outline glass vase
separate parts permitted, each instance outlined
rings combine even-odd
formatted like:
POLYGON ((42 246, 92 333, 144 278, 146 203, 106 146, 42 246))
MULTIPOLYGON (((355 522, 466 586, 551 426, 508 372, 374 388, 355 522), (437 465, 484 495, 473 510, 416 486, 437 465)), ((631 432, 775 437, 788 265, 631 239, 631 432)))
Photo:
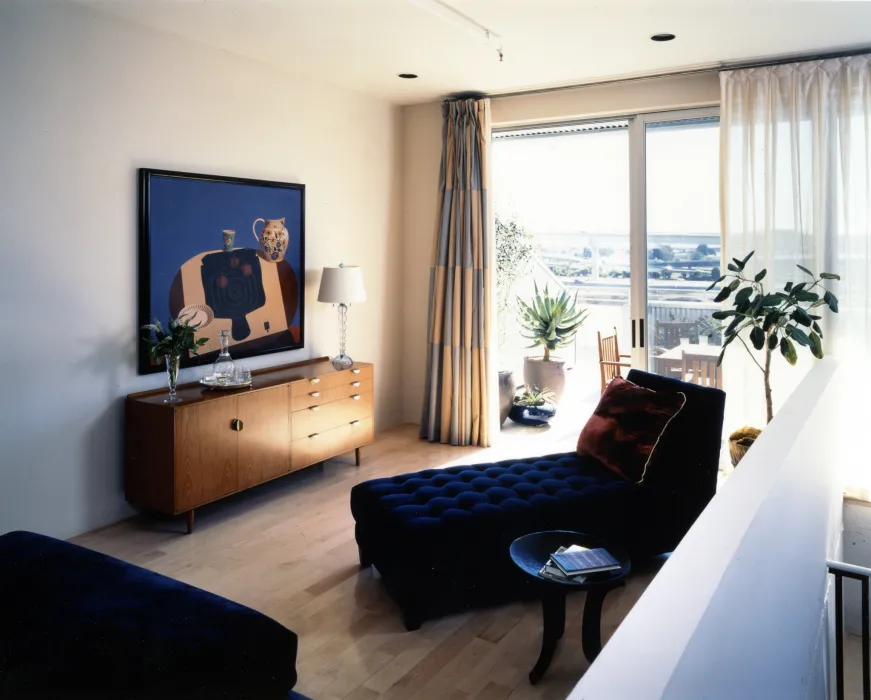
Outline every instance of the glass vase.
POLYGON ((220 330, 219 337, 221 347, 220 352, 213 365, 213 371, 214 381, 218 384, 232 384, 235 380, 235 364, 229 353, 229 336, 230 332, 227 330, 220 330))
POLYGON ((179 355, 166 354, 164 358, 166 366, 167 378, 169 389, 169 396, 163 401, 166 403, 175 403, 181 401, 176 395, 177 382, 181 356, 179 355))

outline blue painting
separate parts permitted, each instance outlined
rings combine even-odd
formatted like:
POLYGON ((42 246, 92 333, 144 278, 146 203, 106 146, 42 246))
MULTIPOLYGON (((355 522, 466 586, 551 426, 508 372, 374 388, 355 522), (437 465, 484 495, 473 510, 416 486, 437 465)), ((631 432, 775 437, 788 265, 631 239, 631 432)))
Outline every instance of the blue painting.
MULTIPOLYGON (((230 352, 236 358, 303 347, 304 217, 304 185, 142 169, 140 173, 140 204, 139 325, 183 316, 199 324, 196 337, 207 339, 198 355, 182 358, 182 366, 211 363, 219 350, 219 331, 229 330, 230 352)), ((143 346, 139 356, 140 374, 162 369, 151 362, 143 346)))

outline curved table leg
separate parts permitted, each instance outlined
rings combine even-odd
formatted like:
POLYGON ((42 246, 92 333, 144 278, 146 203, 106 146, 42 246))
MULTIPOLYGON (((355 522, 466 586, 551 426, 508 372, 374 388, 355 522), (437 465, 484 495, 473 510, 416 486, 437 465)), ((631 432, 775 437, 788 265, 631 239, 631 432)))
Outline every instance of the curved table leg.
POLYGON ((607 593, 615 588, 623 586, 625 582, 621 580, 616 585, 608 586, 594 587, 588 590, 583 612, 582 629, 582 645, 584 653, 589 662, 592 663, 601 651, 601 615, 604 599, 607 593))
POLYGON ((563 636, 565 625, 565 615, 566 595, 564 590, 555 590, 544 594, 541 599, 543 618, 543 627, 542 646, 539 658, 529 676, 530 683, 534 685, 542 678, 550 664, 559 639, 563 636))

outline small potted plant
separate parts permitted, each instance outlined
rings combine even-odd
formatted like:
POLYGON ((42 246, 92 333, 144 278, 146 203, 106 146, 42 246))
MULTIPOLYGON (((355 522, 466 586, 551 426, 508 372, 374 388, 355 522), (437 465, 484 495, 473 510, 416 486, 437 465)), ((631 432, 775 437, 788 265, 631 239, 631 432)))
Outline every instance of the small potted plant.
MULTIPOLYGON (((816 275, 801 265, 796 266, 808 277, 800 283, 787 282, 782 291, 767 293, 762 282, 768 270, 762 269, 751 278, 746 277, 744 270, 754 251, 750 251, 743 259, 734 258, 728 265, 728 274, 722 276, 708 288, 710 290, 729 279, 720 289, 714 301, 719 303, 729 299, 734 308, 714 312, 711 317, 720 321, 730 320, 723 333, 724 343, 717 364, 721 363, 728 347, 737 339, 747 352, 762 375, 766 408, 766 423, 773 419, 773 401, 771 385, 771 362, 777 350, 791 366, 797 363, 797 347, 807 347, 816 358, 823 358, 823 332, 820 326, 822 316, 815 313, 818 308, 826 306, 833 314, 838 312, 838 299, 822 282, 841 280, 837 274, 824 272, 816 275), (741 334, 746 330, 750 345, 741 334), (762 361, 757 360, 756 352, 762 353, 762 361)), ((757 429, 746 427, 730 435, 730 449, 733 465, 737 464, 761 432, 757 429)))
POLYGON ((509 413, 509 419, 521 425, 536 427, 546 426, 556 413, 555 397, 554 392, 546 387, 540 389, 534 386, 530 388, 522 387, 523 392, 516 397, 509 413))
POLYGON ((555 403, 562 397, 565 386, 565 360, 551 356, 551 352, 570 344, 589 313, 588 309, 577 308, 577 294, 572 298, 565 289, 557 296, 552 296, 546 285, 543 295, 535 283, 535 293, 530 303, 517 299, 519 323, 525 332, 520 335, 533 342, 530 348, 542 346, 544 350, 543 356, 529 356, 524 359, 524 385, 534 387, 549 386, 555 403))
POLYGON ((208 342, 207 338, 196 339, 195 334, 201 323, 189 324, 191 316, 179 317, 169 321, 166 330, 158 319, 154 318, 153 323, 141 327, 146 333, 143 339, 148 345, 150 358, 157 364, 166 363, 167 378, 169 387, 169 395, 165 403, 175 403, 181 400, 176 397, 176 387, 181 358, 185 351, 197 356, 199 348, 208 342))

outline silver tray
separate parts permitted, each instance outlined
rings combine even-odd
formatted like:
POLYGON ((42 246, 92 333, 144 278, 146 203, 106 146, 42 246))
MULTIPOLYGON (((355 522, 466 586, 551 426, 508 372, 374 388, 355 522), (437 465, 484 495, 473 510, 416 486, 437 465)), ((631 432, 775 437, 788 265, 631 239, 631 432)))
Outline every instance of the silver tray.
POLYGON ((252 386, 253 382, 253 379, 243 382, 225 383, 217 383, 211 375, 198 380, 200 384, 208 388, 218 390, 232 390, 244 388, 252 386))

